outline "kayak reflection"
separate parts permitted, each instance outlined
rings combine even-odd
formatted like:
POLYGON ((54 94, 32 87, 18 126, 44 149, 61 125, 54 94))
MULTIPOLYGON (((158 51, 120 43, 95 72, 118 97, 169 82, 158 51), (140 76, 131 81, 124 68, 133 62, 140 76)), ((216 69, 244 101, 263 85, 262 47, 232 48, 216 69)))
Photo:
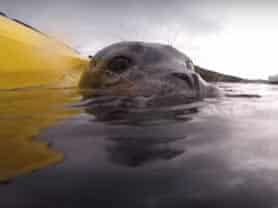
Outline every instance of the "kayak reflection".
POLYGON ((28 173, 57 163, 63 161, 63 153, 53 149, 49 148, 49 144, 43 141, 39 141, 35 138, 39 135, 41 130, 54 125, 60 121, 80 113, 78 109, 67 108, 64 106, 75 100, 78 95, 75 90, 36 88, 26 89, 10 90, 6 90, 0 91, 0 129, 0 182, 4 182, 22 174, 28 173))

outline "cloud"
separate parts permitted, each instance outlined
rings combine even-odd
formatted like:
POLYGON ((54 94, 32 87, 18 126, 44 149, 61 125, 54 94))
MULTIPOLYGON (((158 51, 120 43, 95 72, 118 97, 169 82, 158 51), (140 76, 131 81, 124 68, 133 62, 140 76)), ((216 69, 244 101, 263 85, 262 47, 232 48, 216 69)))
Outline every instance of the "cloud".
POLYGON ((101 47, 115 41, 124 40, 139 40, 168 42, 174 44, 175 41, 183 36, 184 40, 190 38, 189 36, 200 36, 219 31, 223 23, 224 9, 217 6, 193 1, 174 0, 170 1, 162 0, 163 1, 155 0, 146 1, 125 0, 111 1, 107 0, 99 1, 95 0, 91 1, 87 0, 79 1, 68 0, 54 1, 36 1, 32 0, 26 1, 13 0, 5 2, 1 5, 4 10, 11 15, 22 19, 28 23, 35 26, 44 31, 66 39, 74 46, 82 49, 93 50, 101 47))
POLYGON ((220 72, 252 78, 261 78, 271 74, 276 74, 278 65, 275 61, 276 29, 278 17, 276 10, 278 3, 267 1, 251 1, 230 1, 172 0, 112 0, 55 0, 5 0, 1 4, 2 10, 11 16, 18 18, 35 27, 62 40, 85 54, 93 54, 98 50, 114 42, 125 40, 139 40, 153 42, 158 42, 170 44, 184 52, 198 65, 220 72), (269 53, 261 54, 262 51, 268 51, 269 53))

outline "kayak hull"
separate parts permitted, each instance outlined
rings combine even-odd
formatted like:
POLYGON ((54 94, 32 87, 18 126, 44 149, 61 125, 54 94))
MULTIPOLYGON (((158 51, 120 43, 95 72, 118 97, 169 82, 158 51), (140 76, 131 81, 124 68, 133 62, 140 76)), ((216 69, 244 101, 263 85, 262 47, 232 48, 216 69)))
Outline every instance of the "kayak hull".
POLYGON ((81 56, 80 54, 63 43, 40 32, 27 27, 19 23, 0 15, 0 89, 9 89, 42 86, 52 86, 77 85, 81 73, 88 65, 88 59, 81 56))

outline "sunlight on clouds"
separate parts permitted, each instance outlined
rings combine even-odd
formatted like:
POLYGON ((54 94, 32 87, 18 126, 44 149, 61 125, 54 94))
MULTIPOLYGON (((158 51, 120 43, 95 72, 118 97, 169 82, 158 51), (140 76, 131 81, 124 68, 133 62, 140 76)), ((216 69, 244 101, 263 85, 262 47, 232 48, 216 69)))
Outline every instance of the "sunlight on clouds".
MULTIPOLYGON (((243 13, 235 12, 226 21, 220 30, 214 32, 202 34, 197 34, 191 31, 187 28, 182 28, 180 24, 172 25, 153 25, 151 30, 146 33, 139 34, 138 30, 133 35, 130 31, 127 36, 132 40, 140 40, 170 44, 184 52, 193 59, 194 63, 203 67, 220 72, 247 78, 260 79, 267 79, 269 75, 278 74, 278 64, 276 60, 276 54, 278 54, 278 43, 277 38, 278 36, 277 17, 270 14, 262 16, 258 11, 254 12, 247 15, 243 13)), ((103 47, 104 43, 100 43, 98 48, 103 47)), ((87 47, 96 49, 96 47, 92 47, 88 45, 87 47)), ((111 43, 114 41, 112 37, 111 43)))
MULTIPOLYGON (((223 29, 220 33, 202 37, 192 38, 192 44, 196 47, 190 49, 191 55, 196 63, 204 67, 214 70, 234 75, 236 75, 248 78, 267 78, 269 75, 278 73, 278 65, 276 55, 278 52, 278 43, 277 39, 278 35, 278 28, 274 26, 275 24, 274 19, 266 17, 262 18, 263 17, 251 16, 252 17, 239 16, 239 17, 232 19, 223 29)), ((186 46, 181 46, 182 50, 186 51, 186 46)))

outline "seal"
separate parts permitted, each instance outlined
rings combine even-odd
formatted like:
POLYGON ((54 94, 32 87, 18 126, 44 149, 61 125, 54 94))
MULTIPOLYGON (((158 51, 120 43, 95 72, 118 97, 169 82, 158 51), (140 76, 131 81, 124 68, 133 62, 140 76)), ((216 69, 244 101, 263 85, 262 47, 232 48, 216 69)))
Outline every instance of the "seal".
POLYGON ((155 43, 139 42, 119 42, 104 48, 95 54, 91 59, 90 66, 82 75, 79 85, 81 89, 92 89, 93 95, 132 96, 163 96, 175 94, 181 94, 186 98, 192 98, 196 99, 216 96, 218 92, 217 88, 211 84, 206 82, 202 78, 194 69, 194 65, 191 59, 186 55, 180 51, 169 45, 155 43))

